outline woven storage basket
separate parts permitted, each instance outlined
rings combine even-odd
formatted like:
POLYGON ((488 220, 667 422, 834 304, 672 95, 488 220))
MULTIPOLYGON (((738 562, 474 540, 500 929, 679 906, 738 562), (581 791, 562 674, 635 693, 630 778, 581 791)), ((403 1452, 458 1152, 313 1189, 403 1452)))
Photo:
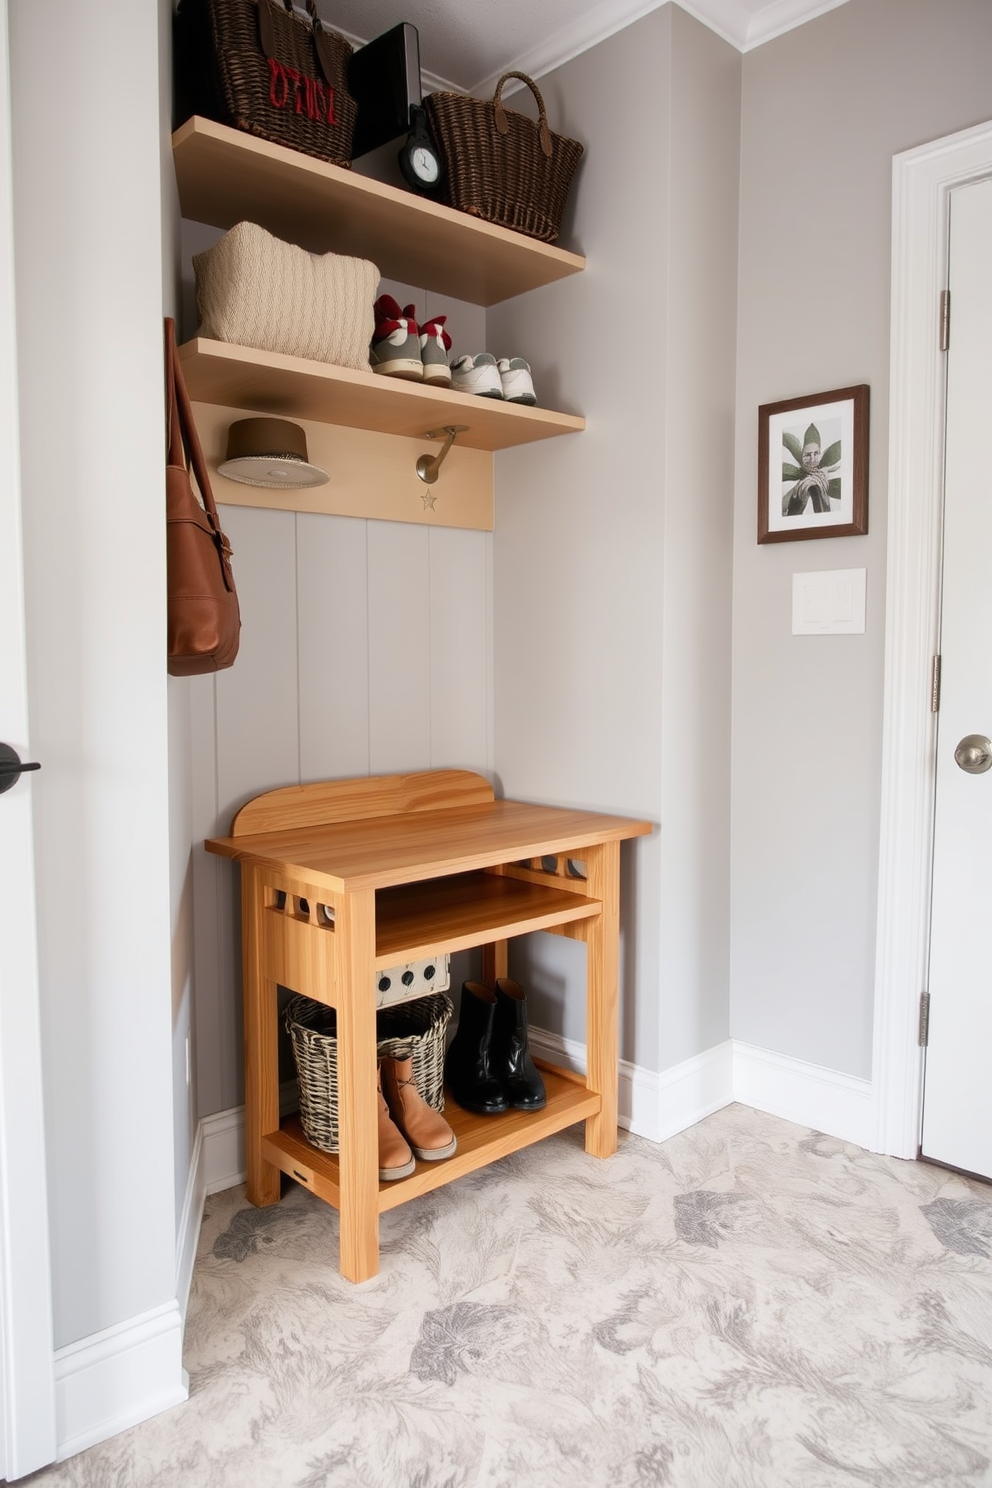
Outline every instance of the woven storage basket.
POLYGON ((347 65, 353 50, 348 41, 318 21, 314 0, 307 0, 309 22, 292 13, 291 0, 180 0, 176 29, 177 90, 179 122, 195 113, 338 165, 350 166, 357 106, 347 87, 347 65))
POLYGON ((370 261, 331 253, 315 254, 276 238, 256 223, 240 222, 211 248, 193 257, 199 335, 229 343, 367 371, 369 346, 374 330, 374 299, 379 280, 379 269, 370 261))
POLYGON ((562 216, 573 175, 584 148, 579 142, 552 132, 548 125, 544 101, 535 83, 523 73, 509 71, 499 79, 491 102, 448 92, 434 92, 423 101, 433 137, 445 163, 449 203, 458 209, 549 243, 557 240, 562 216), (528 85, 538 104, 539 120, 505 107, 501 100, 502 87, 509 78, 516 78, 528 85))
MULTIPOLYGON (((334 1010, 301 995, 289 1001, 284 1014, 296 1063, 300 1096, 300 1117, 307 1140, 322 1151, 337 1152, 339 1148, 336 1016, 334 1010)), ((445 1033, 452 1011, 452 1002, 442 994, 433 995, 376 1011, 378 1056, 412 1055, 413 1077, 422 1098, 437 1111, 444 1110, 443 1081, 445 1033)))

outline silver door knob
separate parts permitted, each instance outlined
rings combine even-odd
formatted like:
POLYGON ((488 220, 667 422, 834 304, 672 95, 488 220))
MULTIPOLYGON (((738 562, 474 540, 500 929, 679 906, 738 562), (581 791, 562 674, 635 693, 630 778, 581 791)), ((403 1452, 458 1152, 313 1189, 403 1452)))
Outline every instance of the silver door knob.
POLYGON ((983 773, 992 767, 992 742, 988 737, 976 734, 970 734, 961 740, 954 752, 954 758, 959 767, 966 772, 974 774, 983 773))

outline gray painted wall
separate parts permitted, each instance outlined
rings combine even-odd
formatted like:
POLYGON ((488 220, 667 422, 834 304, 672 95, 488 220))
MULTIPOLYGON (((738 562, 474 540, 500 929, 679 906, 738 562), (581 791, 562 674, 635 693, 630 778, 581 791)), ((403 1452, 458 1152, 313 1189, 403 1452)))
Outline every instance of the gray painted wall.
MULTIPOLYGON (((736 51, 678 8, 663 7, 540 81, 554 128, 588 142, 564 237, 587 254, 587 272, 489 312, 490 350, 528 356, 542 401, 587 415, 584 435, 499 454, 494 548, 495 759, 505 794, 641 815, 660 824, 660 832, 626 848, 622 1055, 651 1070, 662 1070, 728 1037, 729 692, 735 304, 741 58, 736 51)), ((518 971, 534 990, 536 1022, 583 1039, 582 949, 543 935, 516 949, 518 971)))
POLYGON ((992 8, 975 0, 854 0, 743 57, 740 294, 734 572, 732 1032, 740 1040, 858 1076, 870 1076, 880 766, 887 477, 891 161, 894 153, 982 121, 992 115, 992 8), (867 537, 756 546, 757 407, 766 402, 860 382, 871 384, 870 526, 867 537), (791 637, 791 574, 798 570, 867 567, 867 633, 860 637, 791 637))

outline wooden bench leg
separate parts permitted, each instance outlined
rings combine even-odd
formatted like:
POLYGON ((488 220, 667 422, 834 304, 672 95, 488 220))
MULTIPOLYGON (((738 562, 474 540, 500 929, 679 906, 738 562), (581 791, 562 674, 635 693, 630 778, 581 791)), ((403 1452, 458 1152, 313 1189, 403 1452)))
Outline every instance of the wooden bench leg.
POLYGON ((587 941, 587 1085, 602 1096, 601 1112, 586 1121, 585 1148, 590 1154, 605 1158, 613 1154, 617 1146, 619 1028, 619 841, 588 849, 586 857, 589 893, 602 902, 602 913, 589 923, 587 941))
POLYGON ((482 979, 484 984, 490 987, 494 987, 496 979, 508 977, 508 941, 504 939, 486 944, 482 947, 482 979))
POLYGON ((363 1282, 377 1274, 379 1267, 378 1222, 378 1114, 376 1044, 376 1018, 372 984, 375 938, 374 890, 349 894, 334 933, 340 973, 337 983, 340 991, 337 1013, 338 1041, 338 1084, 340 1147, 340 1273, 351 1282, 363 1282))
POLYGON ((279 1115, 277 986, 263 977, 264 910, 259 869, 244 867, 242 872, 243 969, 245 1066, 245 1125, 247 1196, 250 1203, 262 1207, 278 1202, 281 1195, 281 1174, 279 1169, 262 1158, 261 1138, 279 1127, 279 1115))

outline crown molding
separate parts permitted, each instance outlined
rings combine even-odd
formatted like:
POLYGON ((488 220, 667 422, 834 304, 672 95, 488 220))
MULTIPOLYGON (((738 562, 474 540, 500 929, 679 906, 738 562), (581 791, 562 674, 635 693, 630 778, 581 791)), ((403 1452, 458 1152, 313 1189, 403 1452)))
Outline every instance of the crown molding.
MULTIPOLYGON (((552 36, 519 55, 515 61, 474 83, 468 91, 483 98, 491 94, 500 75, 510 69, 522 71, 537 79, 588 50, 664 4, 668 0, 601 0, 552 36)), ((773 0, 755 13, 741 0, 675 0, 682 8, 741 52, 746 52, 847 2, 843 0, 773 0)))
MULTIPOLYGON (((425 70, 421 71, 423 92, 441 91, 466 92, 478 97, 490 97, 500 76, 508 70, 519 70, 536 79, 580 55, 669 1, 665 0, 600 0, 563 27, 490 74, 478 79, 468 88, 425 70)), ((747 52, 843 4, 848 0, 768 0, 755 13, 744 0, 672 0, 742 53, 747 52)), ((369 40, 340 29, 340 33, 357 49, 369 40)), ((513 83, 507 90, 507 97, 522 85, 513 83)))
POLYGON ((773 0, 773 3, 764 4, 760 11, 751 18, 743 51, 749 51, 817 17, 845 4, 848 0, 773 0))
MULTIPOLYGON (((598 4, 591 6, 553 34, 522 53, 512 62, 477 81, 468 91, 478 97, 491 96, 500 76, 508 70, 517 70, 537 79, 585 52, 647 14, 660 8, 668 0, 601 0, 598 4)), ((522 85, 514 84, 507 91, 507 96, 522 85)))

